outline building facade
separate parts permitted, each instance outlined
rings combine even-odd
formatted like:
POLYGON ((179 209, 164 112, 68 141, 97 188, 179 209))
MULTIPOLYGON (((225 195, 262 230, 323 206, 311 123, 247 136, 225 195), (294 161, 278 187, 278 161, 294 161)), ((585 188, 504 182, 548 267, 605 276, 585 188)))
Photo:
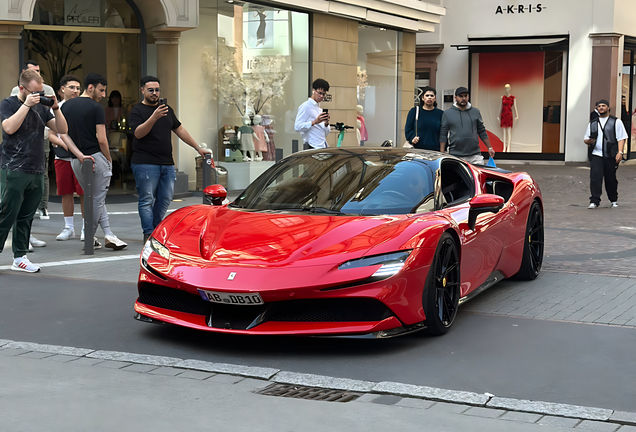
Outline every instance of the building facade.
MULTIPOLYGON (((481 110, 491 141, 497 151, 502 151, 503 129, 500 122, 502 98, 507 83, 518 109, 518 118, 512 124, 510 153, 497 155, 499 159, 579 162, 587 160, 587 151, 583 136, 596 100, 605 99, 610 101, 612 114, 623 119, 629 132, 636 123, 631 120, 636 106, 633 93, 634 75, 634 53, 636 38, 636 3, 628 0, 546 0, 527 2, 491 0, 444 0, 440 3, 446 8, 446 14, 433 32, 417 34, 416 76, 418 85, 430 81, 444 97, 444 110, 451 106, 453 89, 461 85, 470 87, 472 103, 481 110)), ((635 150, 630 139, 631 158, 635 150)))
MULTIPOLYGON (((109 80, 108 93, 118 90, 123 106, 115 108, 108 125, 110 146, 115 163, 115 188, 131 189, 129 168, 131 135, 126 126, 126 113, 140 100, 139 78, 147 74, 157 76, 161 81, 162 93, 196 141, 213 149, 217 160, 227 167, 235 187, 243 187, 277 158, 292 154, 300 137, 293 129, 296 108, 310 96, 310 83, 318 77, 329 81, 331 88, 322 107, 328 109, 333 123, 340 122, 355 127, 360 112, 368 134, 363 145, 377 145, 388 139, 401 143, 406 115, 414 103, 416 33, 433 31, 445 12, 444 6, 413 0, 340 1, 311 0, 252 2, 225 0, 8 0, 0 3, 0 77, 16 77, 0 81, 0 92, 7 95, 15 84, 24 59, 36 59, 40 64, 45 82, 56 88, 56 82, 66 73, 74 73, 82 79, 87 72, 101 73, 109 80), (230 131, 241 125, 246 115, 251 122, 256 115, 260 115, 269 146, 262 162, 243 163, 237 156, 230 131)), ((188 189, 196 188, 196 153, 173 136, 173 147, 177 168, 188 176, 188 189)), ((343 146, 359 145, 354 128, 345 134, 343 146)), ((329 145, 336 145, 336 132, 329 135, 329 145)))

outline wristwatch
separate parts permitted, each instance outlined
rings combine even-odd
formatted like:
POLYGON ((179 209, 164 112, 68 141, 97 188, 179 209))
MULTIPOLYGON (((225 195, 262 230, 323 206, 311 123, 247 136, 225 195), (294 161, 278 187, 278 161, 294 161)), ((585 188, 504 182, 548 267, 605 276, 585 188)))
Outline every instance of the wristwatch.
POLYGON ((618 151, 618 153, 621 153, 619 154, 624 155, 623 151, 618 151))

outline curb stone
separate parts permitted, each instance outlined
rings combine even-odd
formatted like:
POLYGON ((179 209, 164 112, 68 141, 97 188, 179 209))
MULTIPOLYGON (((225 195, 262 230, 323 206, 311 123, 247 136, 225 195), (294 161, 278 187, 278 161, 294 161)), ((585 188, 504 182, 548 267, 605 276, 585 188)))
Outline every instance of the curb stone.
POLYGON ((420 400, 437 401, 451 404, 503 409, 511 413, 517 412, 543 415, 553 419, 595 421, 608 424, 625 425, 629 428, 636 424, 636 412, 615 411, 610 409, 579 406, 573 405, 498 397, 488 394, 459 391, 392 382, 374 382, 284 371, 278 369, 209 362, 191 359, 183 360, 178 358, 121 352, 96 350, 25 342, 17 342, 0 338, 0 351, 7 349, 23 350, 23 355, 30 352, 49 353, 65 356, 78 356, 77 362, 84 360, 101 360, 117 362, 127 362, 132 364, 165 366, 187 370, 233 375, 279 383, 342 390, 364 392, 368 394, 382 394, 415 398, 420 400))
POLYGON ((182 360, 172 365, 172 366, 184 369, 192 369, 201 371, 243 376, 252 378, 269 379, 281 370, 270 368, 245 366, 243 365, 236 365, 221 363, 217 363, 195 360, 189 359, 191 360, 182 360))
POLYGON ((97 350, 99 351, 94 351, 86 355, 86 357, 98 359, 119 361, 159 366, 172 366, 183 360, 179 358, 148 355, 111 351, 97 350))
POLYGON ((591 420, 608 421, 613 412, 609 409, 587 407, 563 404, 524 400, 498 397, 493 397, 485 406, 492 408, 502 408, 511 411, 519 411, 524 412, 537 413, 562 417, 567 417, 591 420))
POLYGON ((298 385, 312 387, 318 387, 349 391, 370 392, 375 384, 374 382, 330 377, 319 375, 280 371, 270 380, 283 384, 298 385))
POLYGON ((376 393, 396 394, 404 396, 415 397, 439 401, 466 404, 476 406, 485 406, 490 399, 488 395, 462 391, 456 391, 409 384, 404 384, 392 382, 380 382, 373 387, 372 391, 376 393))

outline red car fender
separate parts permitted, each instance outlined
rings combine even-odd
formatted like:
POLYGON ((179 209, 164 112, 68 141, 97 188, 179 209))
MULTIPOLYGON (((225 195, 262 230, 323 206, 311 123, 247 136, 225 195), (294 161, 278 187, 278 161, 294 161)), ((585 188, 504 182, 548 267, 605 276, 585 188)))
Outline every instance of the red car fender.
POLYGON ((190 214, 196 211, 197 207, 195 206, 188 206, 179 209, 173 212, 164 219, 155 229, 152 234, 153 237, 163 244, 165 244, 174 230, 181 222, 184 219, 190 214))

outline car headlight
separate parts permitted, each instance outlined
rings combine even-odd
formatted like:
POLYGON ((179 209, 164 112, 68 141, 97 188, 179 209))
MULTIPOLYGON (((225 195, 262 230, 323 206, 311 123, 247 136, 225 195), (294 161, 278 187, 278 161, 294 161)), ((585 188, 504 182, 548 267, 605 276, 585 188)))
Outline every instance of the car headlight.
POLYGON ((405 250, 407 251, 402 251, 366 257, 345 262, 338 267, 339 270, 344 270, 378 265, 382 265, 371 277, 380 277, 384 278, 392 276, 399 272, 404 266, 405 262, 412 252, 412 250, 405 250))
POLYGON ((151 254, 154 252, 166 259, 170 259, 170 253, 169 249, 162 245, 159 241, 152 237, 150 237, 146 243, 143 250, 142 255, 143 260, 147 261, 151 254))

